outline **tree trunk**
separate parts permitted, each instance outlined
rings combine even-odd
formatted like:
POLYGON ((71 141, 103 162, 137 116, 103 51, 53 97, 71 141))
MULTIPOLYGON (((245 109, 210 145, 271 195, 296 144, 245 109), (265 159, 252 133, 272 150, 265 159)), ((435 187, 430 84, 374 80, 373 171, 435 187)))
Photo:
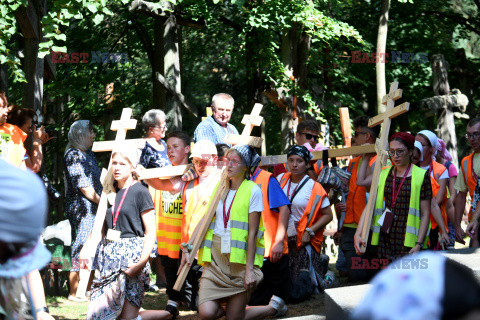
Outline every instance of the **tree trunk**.
MULTIPOLYGON (((293 117, 293 103, 292 99, 287 99, 283 98, 286 104, 286 108, 281 108, 281 117, 282 121, 281 128, 282 149, 285 153, 290 145, 295 144, 295 135, 296 125, 298 122, 298 117, 295 124, 293 117)), ((296 27, 284 32, 282 40, 281 49, 281 58, 282 62, 285 67, 288 77, 293 76, 294 68, 294 60, 293 58, 294 46, 296 38, 296 27)), ((283 97, 283 91, 281 96, 283 97)))
POLYGON ((157 72, 164 75, 164 59, 165 55, 164 40, 164 20, 156 19, 154 21, 154 53, 152 69, 153 98, 152 107, 156 109, 160 109, 164 110, 166 103, 166 90, 164 86, 157 80, 155 75, 157 72))
MULTIPOLYGON (((390 0, 384 0, 382 7, 381 15, 379 21, 378 33, 377 38, 377 53, 386 53, 386 45, 388 28, 388 24, 390 4, 390 0)), ((385 63, 380 60, 376 63, 376 70, 377 92, 377 109, 379 114, 385 112, 385 107, 382 103, 383 96, 387 95, 386 94, 386 84, 385 67, 385 63)))
POLYGON ((39 44, 37 40, 33 39, 25 39, 25 46, 24 69, 26 80, 27 81, 23 86, 23 107, 32 108, 35 113, 36 111, 42 112, 43 89, 44 61, 38 58, 39 44))
POLYGON ((0 64, 0 90, 4 92, 6 92, 5 93, 8 99, 8 79, 7 68, 8 68, 6 64, 0 64))
MULTIPOLYGON (((180 56, 180 52, 179 33, 181 32, 177 25, 175 15, 170 15, 165 22, 164 27, 164 75, 169 84, 178 92, 181 92, 180 56)), ((165 109, 170 126, 180 131, 182 127, 182 122, 181 103, 172 94, 167 91, 166 100, 166 107, 165 109)), ((170 9, 173 10, 174 3, 169 2, 170 9)))

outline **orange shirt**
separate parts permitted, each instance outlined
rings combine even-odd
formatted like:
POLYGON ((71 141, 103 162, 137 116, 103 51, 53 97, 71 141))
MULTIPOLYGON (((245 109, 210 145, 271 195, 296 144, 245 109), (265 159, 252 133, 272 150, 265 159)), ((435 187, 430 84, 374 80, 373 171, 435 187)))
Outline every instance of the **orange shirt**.
POLYGON ((25 158, 26 150, 24 146, 24 142, 28 135, 19 128, 17 126, 6 123, 0 127, 0 158, 4 160, 17 167, 20 167, 25 158))

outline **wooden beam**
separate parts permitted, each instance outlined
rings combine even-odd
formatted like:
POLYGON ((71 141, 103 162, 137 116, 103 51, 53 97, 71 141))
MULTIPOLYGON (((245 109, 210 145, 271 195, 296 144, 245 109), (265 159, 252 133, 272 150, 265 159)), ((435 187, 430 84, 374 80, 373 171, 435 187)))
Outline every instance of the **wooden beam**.
POLYGON ((373 127, 382 123, 387 117, 391 119, 409 111, 409 104, 410 103, 406 102, 390 110, 386 110, 385 112, 370 119, 368 125, 369 127, 373 127))
POLYGON ((21 31, 23 35, 26 39, 32 39, 39 40, 41 37, 41 33, 39 29, 39 20, 34 6, 31 0, 29 0, 27 7, 21 6, 16 10, 14 14, 19 25, 21 31))
MULTIPOLYGON (((358 155, 371 153, 375 153, 376 149, 374 144, 367 145, 357 146, 347 148, 329 149, 328 152, 328 157, 331 158, 346 157, 344 156, 358 155)), ((278 164, 282 164, 287 162, 287 155, 285 154, 283 155, 277 155, 271 156, 261 157, 261 162, 260 166, 270 166, 278 164)), ((323 160, 323 151, 313 151, 312 154, 312 160, 323 160)))
POLYGON ((185 170, 187 169, 187 165, 181 165, 177 166, 170 166, 158 168, 148 169, 146 169, 138 172, 140 173, 139 180, 143 180, 156 178, 163 179, 169 179, 175 176, 179 176, 184 174, 185 170))
POLYGON ((344 107, 340 108, 339 107, 340 119, 341 129, 342 131, 343 143, 345 147, 350 147, 351 145, 351 141, 352 137, 350 120, 349 113, 349 109, 344 107))

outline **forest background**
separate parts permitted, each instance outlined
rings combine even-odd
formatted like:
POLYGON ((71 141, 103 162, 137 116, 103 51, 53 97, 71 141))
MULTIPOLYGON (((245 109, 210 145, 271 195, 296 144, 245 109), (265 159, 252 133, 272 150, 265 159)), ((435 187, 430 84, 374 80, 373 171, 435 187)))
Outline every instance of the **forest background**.
MULTIPOLYGON (((184 0, 152 2, 123 0, 3 0, 0 5, 0 88, 8 93, 9 103, 35 109, 42 123, 56 126, 58 137, 45 145, 44 170, 58 189, 63 191, 62 162, 68 128, 76 119, 87 119, 93 122, 98 140, 113 139, 113 133, 109 129, 112 120, 119 119, 122 108, 133 108, 136 120, 151 108, 164 109, 168 116, 168 131, 182 130, 192 135, 214 93, 228 92, 235 98, 235 107, 231 122, 240 130, 242 114, 249 113, 255 102, 264 104, 264 129, 267 155, 280 154, 293 138, 292 122, 311 117, 318 119, 329 145, 342 145, 338 107, 349 107, 351 119, 359 115, 374 115, 378 113, 375 61, 364 56, 376 52, 381 18, 388 11, 388 31, 386 39, 385 85, 397 80, 404 92, 402 100, 411 102, 411 111, 393 122, 392 130, 414 131, 437 128, 438 114, 424 107, 421 100, 434 96, 431 56, 442 54, 446 60, 450 87, 458 89, 470 99, 466 112, 456 110, 455 119, 459 159, 470 151, 464 135, 468 116, 477 116, 480 103, 480 0, 224 0, 184 0), (32 23, 37 31, 36 40, 25 31, 25 23, 31 23, 32 12, 39 20, 32 23)), ((64 219, 59 204, 51 222, 64 219)), ((142 136, 141 126, 137 126, 136 132, 128 134, 129 138, 142 136)), ((97 155, 101 163, 105 163, 105 155, 97 155)), ((260 128, 252 133, 260 136, 260 128)))

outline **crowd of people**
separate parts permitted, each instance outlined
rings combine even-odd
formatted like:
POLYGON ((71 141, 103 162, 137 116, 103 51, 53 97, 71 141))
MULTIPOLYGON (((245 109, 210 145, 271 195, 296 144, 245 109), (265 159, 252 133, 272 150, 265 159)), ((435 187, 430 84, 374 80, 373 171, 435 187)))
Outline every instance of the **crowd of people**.
MULTIPOLYGON (((368 281, 385 266, 377 261, 389 263, 423 250, 437 251, 454 248, 455 242, 464 242, 465 233, 461 226, 468 192, 472 201, 466 233, 471 237, 470 246, 478 246, 480 185, 476 183, 480 168, 480 118, 469 120, 466 137, 474 152, 461 160, 458 171, 444 143, 433 131, 423 130, 415 134, 399 132, 390 135, 388 149, 389 163, 381 170, 369 239, 362 239, 361 231, 367 222, 366 208, 377 158, 374 154, 355 155, 343 170, 350 177, 346 192, 340 192, 334 186, 324 183, 326 161, 312 161, 312 152, 326 149, 319 141, 320 130, 315 120, 304 120, 296 127, 296 144, 288 148, 286 164, 277 164, 270 173, 267 167, 260 167, 260 157, 252 146, 223 144, 226 134, 239 134, 229 121, 234 110, 234 100, 229 94, 219 93, 212 98, 212 115, 198 125, 193 136, 193 147, 189 135, 181 131, 167 132, 166 117, 162 110, 151 109, 142 118, 145 134, 145 148, 137 150, 120 146, 112 151, 111 166, 117 196, 109 201, 100 241, 93 262, 95 274, 87 286, 91 295, 86 319, 175 319, 181 307, 197 311, 201 319, 259 319, 287 314, 287 304, 304 301, 314 293, 335 285, 328 256, 324 254, 324 230, 336 215, 340 224, 334 236, 339 252, 336 268, 352 282, 368 281), (205 237, 197 240, 198 228, 219 188, 225 169, 227 190, 219 201, 205 237), (158 288, 165 283, 168 303, 158 310, 143 310, 142 305, 146 291, 158 288), (182 165, 187 168, 182 176, 137 180, 146 169, 182 165), (186 265, 191 269, 180 292, 173 289, 180 269, 186 265), (190 258, 193 241, 202 241, 196 257, 190 258), (152 268, 156 275, 157 283, 149 282, 152 268), (368 268, 362 266, 358 261, 367 261, 368 268)), ((68 299, 76 302, 89 301, 84 297, 77 297, 82 249, 90 239, 101 194, 100 169, 91 149, 95 138, 92 122, 78 119, 69 128, 67 145, 64 152, 65 195, 65 217, 71 222, 72 238, 68 299)), ((35 314, 37 319, 53 319, 48 313, 39 272, 49 259, 38 238, 46 214, 46 197, 40 187, 31 182, 28 186, 45 202, 44 207, 27 204, 20 208, 3 204, 8 200, 0 198, 0 206, 8 209, 10 217, 0 211, 1 228, 9 229, 14 235, 0 234, 0 262, 13 261, 25 256, 36 262, 18 272, 0 272, 0 284, 19 288, 14 292, 32 298, 6 309, 5 302, 13 296, 0 293, 2 307, 12 318, 35 314), (27 230, 34 221, 25 222, 17 235, 2 223, 23 224, 11 217, 15 214, 37 222, 27 230), (31 301, 31 311, 26 310, 25 301, 31 301)), ((4 93, 0 93, 0 176, 7 175, 10 166, 38 172, 42 166, 42 145, 50 139, 43 127, 37 128, 33 125, 34 115, 27 109, 15 108, 11 110, 4 93), (26 152, 24 141, 30 133, 33 137, 32 152, 26 152)), ((354 134, 352 145, 374 144, 380 133, 379 127, 369 128, 366 115, 353 120, 354 134)), ((39 179, 26 174, 22 181, 39 179)), ((16 192, 13 187, 4 194, 16 192)))

